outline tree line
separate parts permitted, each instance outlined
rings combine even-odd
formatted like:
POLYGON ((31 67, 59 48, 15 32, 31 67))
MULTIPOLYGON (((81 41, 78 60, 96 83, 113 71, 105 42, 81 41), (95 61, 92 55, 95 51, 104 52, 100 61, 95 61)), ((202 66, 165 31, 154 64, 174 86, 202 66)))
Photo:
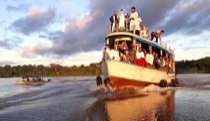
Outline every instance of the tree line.
POLYGON ((95 64, 93 63, 87 66, 83 65, 79 66, 70 66, 72 67, 58 65, 54 64, 49 66, 39 65, 22 65, 12 66, 10 65, 0 66, 0 76, 1 78, 6 77, 22 77, 28 75, 40 74, 46 76, 91 76, 98 75, 100 72, 100 68, 95 64))
POLYGON ((204 58, 200 58, 202 59, 187 61, 189 60, 185 61, 177 61, 176 64, 176 73, 180 74, 183 73, 210 73, 210 57, 206 57, 204 58))
MULTIPOLYGON (((56 64, 51 64, 50 66, 38 65, 22 65, 12 66, 10 65, 0 66, 0 76, 1 78, 6 77, 20 77, 28 75, 39 74, 46 76, 94 76, 100 74, 100 68, 95 64, 93 63, 87 66, 82 65, 80 66, 70 66, 72 67, 58 65, 56 64)), ((210 73, 210 57, 206 57, 198 60, 177 61, 176 64, 176 73, 180 74, 183 73, 210 73)))

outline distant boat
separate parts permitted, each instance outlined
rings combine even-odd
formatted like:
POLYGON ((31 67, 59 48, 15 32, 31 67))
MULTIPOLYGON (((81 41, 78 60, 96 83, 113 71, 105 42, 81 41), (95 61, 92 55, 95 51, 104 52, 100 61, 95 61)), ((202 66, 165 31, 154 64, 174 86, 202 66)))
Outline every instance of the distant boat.
POLYGON ((51 80, 52 79, 44 80, 44 79, 43 75, 29 75, 22 77, 22 79, 16 82, 17 85, 21 85, 36 86, 40 86, 45 84, 46 83, 50 82, 51 80))
POLYGON ((163 87, 169 86, 170 85, 175 86, 179 83, 176 79, 175 68, 174 55, 174 51, 169 48, 165 45, 154 42, 147 38, 140 37, 140 36, 130 32, 123 31, 119 32, 108 32, 105 38, 105 45, 109 45, 110 49, 114 50, 119 52, 119 44, 123 42, 125 42, 129 48, 128 51, 130 51, 133 46, 136 48, 136 53, 140 47, 145 49, 147 52, 152 53, 154 50, 159 56, 169 59, 170 63, 170 68, 165 66, 161 68, 157 68, 153 65, 154 66, 147 66, 137 65, 137 63, 132 64, 128 62, 124 62, 114 59, 110 58, 109 60, 104 61, 104 59, 102 59, 101 66, 101 73, 102 77, 101 77, 105 84, 109 84, 109 85, 113 90, 125 87, 133 86, 142 87, 152 84, 157 85, 163 87))

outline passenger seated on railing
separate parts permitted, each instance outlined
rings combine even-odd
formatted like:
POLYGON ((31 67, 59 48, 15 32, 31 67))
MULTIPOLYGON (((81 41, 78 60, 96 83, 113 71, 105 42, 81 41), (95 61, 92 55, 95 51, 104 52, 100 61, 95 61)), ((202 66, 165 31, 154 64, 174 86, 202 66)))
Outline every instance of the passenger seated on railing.
POLYGON ((111 32, 118 31, 118 25, 119 23, 117 15, 119 13, 115 10, 113 14, 110 18, 109 21, 110 19, 111 25, 111 32))
POLYGON ((125 55, 125 53, 128 49, 128 47, 125 41, 122 41, 120 45, 119 43, 119 47, 118 47, 120 52, 123 52, 125 55))
POLYGON ((128 55, 129 61, 131 64, 135 64, 136 58, 136 53, 135 46, 132 46, 132 48, 129 53, 128 55))
POLYGON ((112 58, 114 60, 119 61, 120 60, 119 55, 119 51, 112 49, 111 48, 112 58))
POLYGON ((119 31, 121 32, 125 31, 125 16, 123 10, 123 9, 120 10, 119 23, 119 31))
POLYGON ((113 60, 115 60, 115 51, 116 50, 112 49, 108 52, 110 58, 113 60))
POLYGON ((119 52, 120 61, 128 63, 129 62, 126 56, 123 52, 119 52))
POLYGON ((147 65, 148 63, 151 67, 153 65, 154 57, 154 53, 155 53, 154 51, 152 55, 152 52, 149 53, 146 54, 146 59, 147 65))
POLYGON ((137 57, 136 61, 136 65, 143 66, 145 66, 146 68, 147 64, 147 63, 145 59, 144 52, 143 52, 141 47, 140 46, 139 50, 136 55, 137 56, 136 59, 137 57))
POLYGON ((140 37, 145 38, 146 38, 146 27, 145 26, 141 26, 140 35, 140 37))
POLYGON ((149 39, 150 37, 149 30, 147 26, 146 29, 145 38, 149 39))
POLYGON ((139 28, 138 30, 139 27, 139 24, 137 20, 138 20, 138 14, 135 9, 135 7, 131 7, 131 14, 129 18, 130 22, 130 31, 131 33, 135 32, 135 34, 139 35, 139 30, 138 32, 139 28))
POLYGON ((156 40, 156 43, 158 43, 158 38, 159 38, 161 42, 161 39, 160 34, 161 36, 164 32, 164 30, 156 30, 152 32, 151 34, 151 38, 152 42, 155 36, 156 40))
POLYGON ((126 32, 130 31, 129 30, 130 25, 129 16, 128 14, 125 14, 125 24, 126 32))

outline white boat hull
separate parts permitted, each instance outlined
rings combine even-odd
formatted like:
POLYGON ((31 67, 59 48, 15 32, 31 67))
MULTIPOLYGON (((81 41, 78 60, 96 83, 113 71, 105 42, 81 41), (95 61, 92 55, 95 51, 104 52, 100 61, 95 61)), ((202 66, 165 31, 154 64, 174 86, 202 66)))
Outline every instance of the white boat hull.
POLYGON ((170 73, 170 74, 165 71, 163 71, 152 68, 143 67, 126 63, 112 60, 108 61, 107 60, 106 65, 107 77, 104 78, 109 79, 110 85, 113 88, 119 88, 127 86, 141 86, 143 87, 148 85, 151 84, 159 85, 161 80, 165 80, 169 86, 169 84, 171 84, 172 79, 175 79, 175 73, 170 73))

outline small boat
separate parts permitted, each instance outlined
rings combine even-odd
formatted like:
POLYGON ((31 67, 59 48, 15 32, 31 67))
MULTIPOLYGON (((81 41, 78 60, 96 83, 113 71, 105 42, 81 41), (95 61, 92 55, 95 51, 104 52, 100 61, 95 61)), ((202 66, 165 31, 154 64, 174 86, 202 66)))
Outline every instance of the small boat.
POLYGON ((22 79, 16 82, 17 85, 21 85, 36 86, 40 86, 45 84, 46 83, 50 82, 51 80, 52 79, 44 80, 44 79, 43 75, 30 75, 22 77, 22 79))

